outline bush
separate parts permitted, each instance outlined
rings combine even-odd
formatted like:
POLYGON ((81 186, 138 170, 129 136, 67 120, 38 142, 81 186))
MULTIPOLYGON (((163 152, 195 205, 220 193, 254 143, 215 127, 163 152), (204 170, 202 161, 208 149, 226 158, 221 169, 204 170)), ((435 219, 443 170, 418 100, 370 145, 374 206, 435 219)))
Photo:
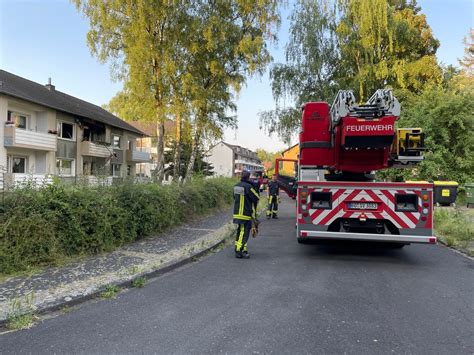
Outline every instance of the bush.
POLYGON ((135 185, 129 184, 92 188, 54 184, 38 190, 27 188, 14 191, 4 196, 4 202, 0 212, 0 273, 8 273, 25 270, 36 266, 53 265, 63 258, 78 255, 89 255, 111 250, 121 245, 144 237, 153 233, 159 233, 173 226, 215 209, 230 205, 233 198, 232 187, 235 182, 231 179, 218 178, 214 179, 195 179, 183 186, 175 185, 162 186, 154 184, 135 185))

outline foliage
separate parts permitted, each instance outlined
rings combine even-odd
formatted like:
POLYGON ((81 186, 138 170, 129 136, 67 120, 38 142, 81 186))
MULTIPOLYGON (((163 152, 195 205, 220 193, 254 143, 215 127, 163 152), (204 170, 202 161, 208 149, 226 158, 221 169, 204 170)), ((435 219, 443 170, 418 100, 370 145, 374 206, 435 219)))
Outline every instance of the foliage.
POLYGON ((275 167, 275 160, 278 156, 279 158, 281 154, 280 152, 269 152, 263 149, 259 148, 255 151, 258 157, 261 161, 265 168, 268 169, 267 172, 268 175, 272 175, 274 171, 275 167))
MULTIPOLYGON (((200 145, 196 151, 196 157, 194 162, 193 175, 209 176, 213 176, 213 166, 205 161, 206 156, 204 152, 200 145)), ((188 140, 183 140, 181 143, 181 150, 178 169, 178 177, 184 178, 186 174, 187 168, 188 163, 192 152, 192 143, 188 140)), ((173 140, 168 143, 168 149, 165 153, 165 160, 166 164, 169 164, 165 170, 166 173, 174 171, 175 163, 176 163, 174 159, 177 146, 176 142, 173 140)))
POLYGON ((287 143, 299 129, 301 104, 311 101, 331 101, 338 89, 356 89, 361 102, 366 100, 376 89, 387 87, 395 88, 401 98, 416 94, 420 94, 424 89, 441 85, 443 76, 435 56, 439 43, 433 36, 431 29, 415 1, 397 0, 298 0, 291 17, 290 38, 286 50, 286 63, 274 65, 270 73, 276 109, 260 113, 260 123, 270 134, 275 133, 287 143))
POLYGON ((188 2, 160 0, 156 1, 142 0, 132 1, 122 0, 105 2, 101 0, 74 0, 76 7, 88 17, 91 27, 87 36, 88 43, 92 52, 101 62, 112 61, 115 77, 124 81, 124 89, 130 97, 130 101, 134 107, 139 109, 140 113, 147 112, 141 118, 147 120, 151 120, 157 123, 158 142, 157 147, 158 158, 157 165, 157 175, 160 181, 164 173, 164 124, 169 112, 169 104, 173 97, 173 80, 178 77, 184 63, 181 54, 182 47, 186 45, 187 35, 191 29, 190 24, 192 15, 187 11, 189 7, 188 2))
POLYGON ((120 289, 117 285, 109 284, 110 285, 106 285, 106 286, 102 292, 100 294, 102 298, 115 298, 120 289))
POLYGON ((466 73, 470 77, 474 76, 474 28, 471 28, 470 31, 469 35, 464 39, 465 49, 465 53, 464 57, 460 60, 460 64, 463 69, 466 73))
POLYGON ((417 93, 421 92, 427 86, 441 84, 442 76, 435 55, 436 51, 439 46, 439 41, 434 38, 425 16, 420 11, 415 2, 384 0, 345 0, 340 3, 341 18, 337 27, 337 32, 341 54, 341 68, 345 76, 340 78, 339 83, 348 88, 357 88, 359 92, 359 99, 362 103, 377 89, 387 86, 394 88, 398 88, 417 93))
POLYGON ((17 190, 5 196, 4 203, 0 211, 0 272, 5 273, 26 270, 36 266, 53 265, 67 257, 81 255, 89 255, 111 250, 116 247, 144 237, 153 233, 159 233, 167 229, 213 209, 225 206, 232 201, 232 188, 234 180, 217 178, 215 179, 194 179, 182 186, 175 185, 161 186, 154 184, 133 185, 129 184, 96 188, 76 186, 65 186, 56 184, 39 189, 28 188, 17 190))
POLYGON ((474 129, 474 95, 468 92, 461 92, 436 88, 425 91, 422 95, 413 97, 404 104, 401 117, 398 123, 398 127, 421 127, 426 135, 425 143, 427 150, 424 154, 426 159, 415 169, 405 170, 390 169, 380 174, 381 177, 402 178, 420 180, 439 179, 457 181, 461 183, 474 181, 474 137, 472 133, 474 129))
POLYGON ((286 64, 277 63, 270 69, 270 78, 272 82, 272 90, 276 105, 276 109, 260 113, 260 124, 271 134, 275 133, 289 144, 293 133, 299 128, 300 114, 300 107, 306 102, 316 100, 330 100, 337 90, 335 82, 339 62, 335 29, 335 12, 327 0, 298 0, 295 4, 294 10, 290 18, 291 22, 289 39, 286 49, 286 64), (292 105, 288 107, 284 104, 289 100, 292 105))
MULTIPOLYGON (((193 121, 193 151, 189 158, 188 172, 193 171, 195 152, 202 138, 208 136, 220 138, 224 127, 235 126, 235 117, 230 114, 235 108, 233 93, 238 92, 245 82, 247 76, 256 73, 262 73, 271 58, 265 41, 274 38, 274 27, 278 23, 277 0, 261 0, 256 2, 244 0, 195 1, 139 0, 135 1, 121 0, 106 2, 99 0, 75 0, 76 5, 89 19, 91 28, 88 34, 88 42, 93 53, 103 62, 113 60, 116 76, 125 82, 124 91, 116 96, 109 105, 125 115, 139 117, 157 122, 158 151, 157 174, 160 181, 164 172, 164 121, 172 115, 176 120, 176 141, 180 142, 181 119, 185 116, 193 121)), ((180 149, 176 149, 175 161, 179 160, 180 149)))
POLYGON ((22 297, 16 298, 10 302, 6 320, 6 325, 8 329, 13 330, 27 329, 32 327, 36 318, 33 305, 35 297, 34 291, 22 297))
POLYGON ((132 280, 132 287, 137 288, 143 288, 145 285, 146 281, 145 277, 141 276, 132 280))
POLYGON ((435 210, 434 218, 435 220, 435 228, 437 236, 449 246, 457 247, 466 250, 471 256, 474 254, 474 250, 471 245, 474 240, 474 213, 470 210, 466 210, 456 209, 452 210, 447 208, 439 208, 435 210))

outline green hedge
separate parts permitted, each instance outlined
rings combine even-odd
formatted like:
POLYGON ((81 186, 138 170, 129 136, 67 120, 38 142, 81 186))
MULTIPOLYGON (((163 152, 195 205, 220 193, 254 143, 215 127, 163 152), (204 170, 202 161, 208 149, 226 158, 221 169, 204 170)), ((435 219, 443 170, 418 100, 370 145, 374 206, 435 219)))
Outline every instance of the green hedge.
POLYGON ((232 199, 232 187, 235 181, 231 179, 218 178, 206 180, 196 179, 182 186, 174 185, 161 186, 156 184, 135 185, 129 184, 95 188, 66 186, 55 184, 39 190, 25 188, 5 195, 0 208, 0 273, 11 273, 25 270, 36 266, 53 265, 66 257, 81 255, 88 255, 112 250, 116 247, 154 233, 159 233, 175 225, 188 221, 192 218, 218 208, 228 206, 232 199))

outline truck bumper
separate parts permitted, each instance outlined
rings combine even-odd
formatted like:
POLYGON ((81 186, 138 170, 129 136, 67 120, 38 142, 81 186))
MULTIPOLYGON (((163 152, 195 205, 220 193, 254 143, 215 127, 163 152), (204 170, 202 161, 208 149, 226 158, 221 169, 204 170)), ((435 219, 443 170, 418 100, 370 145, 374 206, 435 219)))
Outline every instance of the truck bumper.
POLYGON ((382 242, 416 243, 436 244, 437 240, 435 236, 404 235, 381 234, 359 233, 337 232, 318 231, 300 230, 297 237, 301 240, 310 239, 314 240, 319 239, 336 240, 334 239, 347 240, 375 241, 382 242))

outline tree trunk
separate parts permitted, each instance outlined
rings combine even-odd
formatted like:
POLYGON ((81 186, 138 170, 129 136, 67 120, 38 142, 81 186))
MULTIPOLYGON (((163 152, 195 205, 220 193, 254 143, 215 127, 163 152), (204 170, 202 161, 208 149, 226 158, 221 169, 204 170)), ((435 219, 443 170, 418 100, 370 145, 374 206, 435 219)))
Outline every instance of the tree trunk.
POLYGON ((156 178, 159 184, 160 182, 161 184, 164 178, 164 165, 165 161, 164 152, 164 134, 165 132, 164 127, 164 123, 160 119, 157 123, 156 131, 157 137, 157 161, 156 178))
POLYGON ((180 174, 181 160, 181 124, 182 126, 181 119, 181 114, 179 111, 176 116, 176 120, 175 141, 174 164, 173 173, 173 178, 175 182, 179 181, 180 174))
POLYGON ((184 182, 188 181, 192 175, 193 172, 197 154, 200 141, 201 132, 199 122, 197 125, 195 134, 193 140, 192 149, 189 162, 188 163, 186 172, 184 180, 184 182))

